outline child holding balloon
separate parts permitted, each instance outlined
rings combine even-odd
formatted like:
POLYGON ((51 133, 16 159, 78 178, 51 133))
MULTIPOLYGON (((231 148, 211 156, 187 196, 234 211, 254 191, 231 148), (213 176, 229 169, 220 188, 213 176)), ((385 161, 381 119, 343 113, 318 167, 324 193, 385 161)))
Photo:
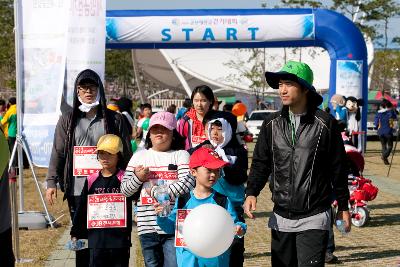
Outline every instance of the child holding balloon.
MULTIPOLYGON (((235 232, 237 236, 243 236, 247 228, 246 224, 238 221, 238 218, 231 202, 227 197, 216 192, 212 188, 220 176, 221 169, 225 166, 229 164, 221 159, 215 151, 209 148, 201 147, 192 154, 189 165, 191 174, 196 178, 196 186, 190 193, 180 196, 176 202, 173 210, 168 217, 157 217, 157 223, 166 233, 174 233, 176 226, 176 220, 180 221, 181 217, 177 218, 177 213, 181 210, 189 210, 205 204, 218 204, 227 210, 236 225, 235 232)), ((210 223, 216 219, 208 214, 204 214, 204 224, 201 224, 202 229, 195 229, 195 225, 184 226, 189 227, 193 226, 194 228, 189 231, 190 234, 198 234, 199 231, 206 230, 201 238, 217 239, 215 245, 219 247, 226 245, 226 251, 219 255, 215 255, 210 258, 206 255, 210 255, 214 249, 212 246, 201 247, 199 242, 197 247, 176 247, 178 266, 206 266, 225 267, 229 266, 229 256, 230 252, 229 247, 231 244, 233 237, 228 244, 219 244, 227 241, 215 236, 207 236, 207 226, 210 227, 210 223), (197 255, 192 252, 196 251, 197 255)), ((178 231, 176 231, 175 242, 178 243, 177 236, 181 234, 180 227, 178 224, 178 231)), ((155 203, 154 205, 156 212, 162 210, 159 204, 155 203)))
MULTIPOLYGON (((242 207, 244 202, 245 192, 245 188, 244 184, 247 180, 248 158, 246 149, 240 144, 235 136, 237 122, 236 118, 233 114, 226 112, 217 112, 213 113, 207 113, 203 120, 206 131, 207 140, 192 150, 195 150, 202 146, 208 146, 213 148, 223 160, 231 164, 224 167, 221 177, 212 188, 219 193, 227 196, 232 203, 239 220, 244 223, 244 212, 242 207)), ((231 248, 230 263, 229 267, 242 267, 244 262, 244 238, 240 238, 236 237, 233 242, 231 248)))

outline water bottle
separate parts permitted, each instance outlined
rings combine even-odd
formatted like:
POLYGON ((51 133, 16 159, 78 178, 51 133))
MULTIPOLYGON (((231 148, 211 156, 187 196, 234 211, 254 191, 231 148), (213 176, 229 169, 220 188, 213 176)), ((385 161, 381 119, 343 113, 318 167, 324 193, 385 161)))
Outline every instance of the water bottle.
POLYGON ((65 248, 69 250, 76 251, 81 250, 87 248, 86 244, 87 244, 85 240, 83 239, 77 239, 79 240, 74 239, 73 240, 69 240, 65 246, 65 248))
POLYGON ((158 215, 158 216, 163 217, 168 217, 171 211, 170 201, 170 197, 168 192, 169 186, 161 180, 159 184, 154 190, 154 196, 157 200, 160 205, 163 209, 158 215))
POLYGON ((345 225, 345 221, 343 220, 336 220, 336 226, 339 231, 342 235, 347 235, 348 233, 347 231, 346 233, 345 225))

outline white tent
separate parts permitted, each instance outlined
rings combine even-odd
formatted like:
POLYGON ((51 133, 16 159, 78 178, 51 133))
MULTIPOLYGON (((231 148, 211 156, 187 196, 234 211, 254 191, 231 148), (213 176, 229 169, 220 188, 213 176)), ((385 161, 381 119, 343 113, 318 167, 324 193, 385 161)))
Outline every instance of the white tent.
MULTIPOLYGON (((184 93, 190 95, 191 89, 198 85, 204 84, 209 86, 215 92, 227 91, 251 93, 246 86, 242 86, 228 85, 199 73, 194 69, 178 63, 177 58, 172 58, 166 50, 133 50, 133 58, 135 69, 140 70, 144 77, 146 79, 154 81, 166 88, 184 93)), ((195 50, 194 54, 200 50, 195 50)))
MULTIPOLYGON (((252 94, 252 90, 249 88, 250 82, 245 79, 234 81, 228 79, 229 74, 238 74, 237 70, 227 67, 226 63, 239 57, 245 58, 249 56, 248 52, 235 49, 178 49, 174 50, 134 50, 133 57, 136 69, 140 69, 145 78, 156 82, 171 90, 176 90, 189 95, 192 88, 200 84, 206 84, 216 92, 220 92, 225 91, 247 93, 252 94)), ((310 65, 314 72, 314 86, 321 92, 325 92, 329 86, 329 73, 330 61, 329 56, 326 51, 321 48, 313 47, 309 48, 269 48, 265 49, 266 57, 266 71, 278 71, 284 64, 285 60, 293 60, 302 61, 310 65)), ((265 93, 268 94, 276 94, 275 90, 268 88, 265 93)))

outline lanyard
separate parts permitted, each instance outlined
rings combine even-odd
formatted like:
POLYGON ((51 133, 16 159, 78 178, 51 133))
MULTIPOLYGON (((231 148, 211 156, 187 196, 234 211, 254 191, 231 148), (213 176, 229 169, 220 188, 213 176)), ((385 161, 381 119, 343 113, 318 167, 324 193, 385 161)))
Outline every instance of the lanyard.
POLYGON ((292 145, 294 146, 295 145, 296 131, 296 120, 295 115, 291 112, 289 112, 289 116, 291 132, 292 145))

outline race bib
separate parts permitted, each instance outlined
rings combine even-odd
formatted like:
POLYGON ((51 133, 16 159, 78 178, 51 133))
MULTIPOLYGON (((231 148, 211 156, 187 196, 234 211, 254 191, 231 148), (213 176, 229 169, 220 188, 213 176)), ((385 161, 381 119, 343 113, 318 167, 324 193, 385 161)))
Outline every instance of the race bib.
POLYGON ((119 228, 127 226, 126 217, 126 197, 119 193, 112 194, 98 194, 88 195, 87 216, 87 229, 100 228, 119 228))
POLYGON ((183 229, 184 221, 189 213, 190 213, 191 209, 178 209, 177 211, 176 218, 175 237, 175 247, 186 247, 183 236, 183 229))
POLYGON ((178 175, 176 170, 160 171, 153 171, 151 170, 148 175, 149 175, 149 181, 143 184, 143 188, 141 192, 141 204, 144 205, 153 205, 156 201, 147 193, 146 188, 150 188, 159 184, 161 179, 165 182, 162 184, 171 184, 177 181, 178 179, 178 175))
POLYGON ((73 175, 76 176, 88 176, 102 169, 102 167, 97 159, 96 146, 74 146, 73 155, 73 175))

